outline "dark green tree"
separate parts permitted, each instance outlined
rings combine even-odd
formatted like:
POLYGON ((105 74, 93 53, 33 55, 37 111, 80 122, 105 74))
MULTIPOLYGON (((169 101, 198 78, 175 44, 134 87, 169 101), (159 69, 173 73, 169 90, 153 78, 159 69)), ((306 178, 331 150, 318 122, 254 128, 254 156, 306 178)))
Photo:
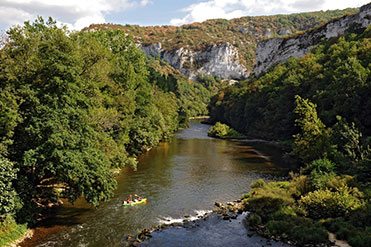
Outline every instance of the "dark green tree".
POLYGON ((295 122, 299 128, 300 126, 301 132, 294 136, 295 140, 295 144, 294 151, 300 158, 304 163, 308 163, 319 158, 326 157, 331 150, 331 145, 329 141, 329 133, 322 121, 318 118, 316 110, 316 105, 306 99, 303 99, 297 94, 295 103, 296 103, 295 113, 298 117, 295 122))
POLYGON ((14 180, 17 178, 17 169, 14 168, 14 164, 7 159, 0 155, 0 192, 1 190, 0 197, 0 225, 6 218, 8 216, 14 215, 16 211, 21 205, 17 194, 13 185, 14 180))

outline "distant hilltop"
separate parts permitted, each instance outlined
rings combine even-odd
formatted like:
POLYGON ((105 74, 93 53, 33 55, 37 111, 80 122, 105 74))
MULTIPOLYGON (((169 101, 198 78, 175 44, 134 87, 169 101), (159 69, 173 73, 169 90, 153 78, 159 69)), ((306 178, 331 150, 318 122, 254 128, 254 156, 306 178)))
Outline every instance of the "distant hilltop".
POLYGON ((198 73, 205 74, 209 74, 222 79, 234 79, 239 80, 247 78, 253 71, 255 64, 255 53, 257 44, 265 39, 291 35, 304 31, 345 15, 351 15, 356 13, 360 10, 352 7, 344 10, 321 11, 287 15, 282 15, 251 17, 243 17, 230 20, 220 19, 210 20, 200 23, 196 23, 180 26, 152 26, 144 27, 136 25, 125 25, 107 24, 91 25, 83 30, 90 31, 117 29, 122 30, 132 36, 139 47, 148 55, 161 58, 167 62, 173 67, 192 79, 196 79, 198 73))

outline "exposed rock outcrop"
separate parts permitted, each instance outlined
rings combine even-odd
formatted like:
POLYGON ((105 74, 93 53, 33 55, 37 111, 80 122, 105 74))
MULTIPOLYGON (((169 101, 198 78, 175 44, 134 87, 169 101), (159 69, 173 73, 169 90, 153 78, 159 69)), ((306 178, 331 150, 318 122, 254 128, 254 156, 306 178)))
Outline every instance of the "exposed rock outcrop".
POLYGON ((322 39, 328 39, 344 35, 348 29, 365 29, 371 22, 371 3, 361 7, 359 13, 342 17, 331 21, 324 25, 316 29, 304 33, 291 38, 275 38, 264 40, 257 45, 256 54, 256 64, 254 70, 255 75, 257 76, 264 72, 266 72, 269 67, 277 63, 283 62, 290 57, 296 57, 300 58, 310 51, 312 47, 318 45, 322 39))
POLYGON ((248 78, 249 73, 245 67, 240 64, 238 50, 228 43, 217 45, 210 45, 204 50, 195 52, 182 47, 178 49, 168 51, 163 49, 161 43, 157 43, 146 46, 139 46, 146 54, 155 57, 159 57, 169 63, 173 67, 177 69, 191 79, 196 79, 198 73, 205 74, 210 74, 214 76, 217 76, 222 79, 236 79, 238 80, 248 78))
POLYGON ((283 28, 281 29, 277 32, 279 36, 280 35, 288 35, 292 33, 290 29, 285 29, 283 28))

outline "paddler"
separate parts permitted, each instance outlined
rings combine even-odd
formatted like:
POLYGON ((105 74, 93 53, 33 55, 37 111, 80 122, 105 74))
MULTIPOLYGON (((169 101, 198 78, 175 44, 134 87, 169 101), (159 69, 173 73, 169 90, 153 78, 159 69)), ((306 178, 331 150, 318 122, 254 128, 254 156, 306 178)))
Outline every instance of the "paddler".
POLYGON ((135 193, 136 201, 140 202, 138 201, 141 201, 141 198, 136 194, 135 193))

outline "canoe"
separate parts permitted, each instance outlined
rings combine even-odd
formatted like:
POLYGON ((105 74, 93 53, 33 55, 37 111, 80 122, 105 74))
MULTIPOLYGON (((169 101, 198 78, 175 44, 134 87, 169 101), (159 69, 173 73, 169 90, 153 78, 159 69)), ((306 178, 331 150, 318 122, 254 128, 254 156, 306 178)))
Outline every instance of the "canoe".
POLYGON ((141 201, 137 202, 132 202, 127 204, 123 204, 122 202, 122 206, 131 206, 140 204, 145 203, 147 203, 147 199, 145 198, 144 197, 141 201))

